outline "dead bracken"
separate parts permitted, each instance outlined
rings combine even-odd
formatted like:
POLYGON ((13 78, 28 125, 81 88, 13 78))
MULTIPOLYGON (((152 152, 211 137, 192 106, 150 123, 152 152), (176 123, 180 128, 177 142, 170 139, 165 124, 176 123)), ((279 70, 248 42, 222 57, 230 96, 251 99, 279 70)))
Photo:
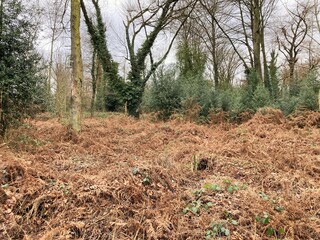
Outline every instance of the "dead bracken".
POLYGON ((243 124, 237 125, 226 123, 207 125, 198 125, 188 122, 172 120, 166 123, 137 120, 121 115, 97 119, 85 119, 82 134, 76 137, 68 136, 67 128, 54 119, 42 119, 26 122, 21 128, 11 132, 10 141, 0 149, 0 239, 120 239, 237 239, 320 239, 320 144, 319 113, 306 113, 288 118, 270 109, 263 112, 259 112, 243 124))

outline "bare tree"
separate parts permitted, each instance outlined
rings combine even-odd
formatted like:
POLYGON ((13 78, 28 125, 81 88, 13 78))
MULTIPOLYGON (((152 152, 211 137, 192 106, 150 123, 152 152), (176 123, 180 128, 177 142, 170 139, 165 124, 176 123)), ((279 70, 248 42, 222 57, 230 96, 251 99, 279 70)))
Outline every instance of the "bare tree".
POLYGON ((277 41, 279 45, 280 52, 284 55, 288 65, 289 71, 289 80, 293 82, 294 76, 296 63, 298 62, 298 57, 301 50, 302 45, 307 36, 308 31, 307 16, 309 13, 309 7, 304 7, 301 5, 297 4, 295 11, 287 10, 291 18, 287 25, 283 25, 280 30, 280 32, 277 37, 277 41))
POLYGON ((63 26, 62 21, 63 23, 63 17, 66 10, 66 6, 69 0, 55 0, 53 1, 47 1, 47 5, 48 5, 52 7, 48 8, 45 9, 49 9, 48 13, 49 26, 49 30, 51 35, 50 40, 50 50, 49 63, 48 72, 47 89, 47 93, 49 97, 51 94, 51 83, 53 66, 54 44, 62 32, 64 27, 63 26))
POLYGON ((127 101, 128 113, 133 116, 139 117, 139 108, 146 83, 159 66, 161 65, 168 55, 178 34, 194 9, 197 1, 168 0, 162 1, 153 1, 145 6, 138 0, 138 9, 128 9, 128 14, 126 22, 124 23, 126 32, 126 40, 129 56, 128 56, 131 68, 128 76, 127 93, 126 91, 127 101), (153 47, 161 32, 167 29, 170 26, 175 26, 171 39, 165 52, 159 59, 155 61, 153 51, 153 47), (145 37, 141 45, 138 45, 139 42, 138 37, 145 37), (147 58, 150 58, 150 66, 147 68, 146 64, 147 58))
MULTIPOLYGON (((264 81, 266 86, 268 83, 268 70, 267 57, 265 43, 265 31, 268 25, 268 21, 276 5, 277 0, 232 0, 228 2, 233 5, 232 12, 228 15, 233 17, 231 17, 228 24, 219 21, 219 19, 212 13, 212 17, 215 22, 217 27, 221 30, 230 43, 234 51, 242 62, 247 74, 253 70, 255 71, 260 81, 264 81)), ((200 1, 204 3, 204 0, 200 1)))
POLYGON ((55 65, 52 69, 53 73, 53 79, 54 79, 56 83, 55 100, 55 109, 56 113, 60 119, 64 118, 66 114, 67 110, 67 106, 68 98, 70 90, 71 76, 70 68, 68 62, 68 60, 64 61, 63 61, 61 56, 58 56, 55 65))
MULTIPOLYGON (((319 2, 318 0, 314 0, 313 4, 314 10, 314 12, 316 23, 318 34, 320 33, 320 18, 319 20, 320 9, 319 9, 320 7, 319 2)), ((320 88, 318 91, 318 101, 319 111, 320 109, 320 88)))
POLYGON ((212 71, 215 87, 218 88, 221 84, 228 85, 232 82, 235 72, 239 65, 239 58, 230 44, 225 38, 224 34, 217 25, 217 21, 220 26, 227 24, 231 19, 231 17, 234 7, 229 1, 217 0, 212 1, 210 0, 201 0, 199 5, 196 9, 194 19, 196 23, 194 34, 198 36, 202 41, 208 53, 208 66, 212 71))

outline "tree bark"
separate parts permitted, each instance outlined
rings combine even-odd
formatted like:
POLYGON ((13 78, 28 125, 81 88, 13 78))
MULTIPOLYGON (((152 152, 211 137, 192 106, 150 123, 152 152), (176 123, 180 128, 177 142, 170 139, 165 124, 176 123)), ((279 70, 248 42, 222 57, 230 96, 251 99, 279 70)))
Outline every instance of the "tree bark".
POLYGON ((320 90, 319 88, 318 95, 318 100, 319 112, 320 110, 320 90))
POLYGON ((88 30, 93 48, 96 53, 98 61, 102 68, 103 72, 103 78, 100 84, 105 84, 104 86, 100 85, 97 85, 96 93, 100 96, 101 92, 103 96, 103 106, 98 107, 102 110, 109 110, 113 111, 119 107, 123 106, 123 98, 122 94, 124 86, 124 83, 119 76, 118 71, 118 64, 114 62, 111 55, 107 45, 106 31, 106 27, 104 22, 99 4, 97 0, 91 0, 94 6, 96 18, 96 23, 90 18, 83 0, 80 0, 80 3, 85 22, 88 30), (112 99, 110 104, 108 96, 112 99), (99 87, 104 87, 102 89, 99 87), (105 91, 103 93, 101 91, 105 91))
MULTIPOLYGON (((6 128, 6 123, 5 119, 4 114, 6 99, 5 95, 1 87, 0 89, 0 136, 3 137, 5 136, 6 128)), ((4 0, 1 0, 0 5, 0 43, 2 40, 3 22, 3 4, 4 0)), ((2 56, 3 56, 1 53, 0 59, 2 60, 2 56)))
POLYGON ((266 50, 265 45, 264 30, 264 26, 261 30, 261 48, 263 59, 263 63, 264 81, 264 85, 271 95, 272 95, 272 89, 270 79, 269 69, 268 66, 266 50))
POLYGON ((94 49, 92 56, 91 72, 92 84, 92 89, 91 106, 91 117, 94 117, 96 97, 97 82, 97 78, 96 69, 97 69, 96 64, 97 66, 96 53, 94 49))
POLYGON ((71 0, 71 50, 72 72, 72 76, 71 99, 71 118, 70 123, 72 130, 78 133, 81 131, 81 119, 82 111, 81 107, 82 103, 82 90, 83 70, 81 53, 80 24, 80 0, 71 0))
MULTIPOLYGON (((212 51, 211 51, 213 63, 214 75, 214 81, 215 89, 218 89, 219 87, 219 67, 217 55, 217 41, 216 43, 217 38, 216 33, 217 33, 216 28, 216 24, 212 15, 211 18, 211 22, 212 40, 212 51)), ((215 2, 214 2, 215 4, 217 3, 215 2)))
POLYGON ((260 7, 260 0, 252 0, 252 27, 252 32, 253 50, 254 70, 255 70, 259 79, 259 81, 262 81, 263 77, 262 78, 261 58, 261 28, 260 23, 261 25, 260 12, 261 8, 260 7))

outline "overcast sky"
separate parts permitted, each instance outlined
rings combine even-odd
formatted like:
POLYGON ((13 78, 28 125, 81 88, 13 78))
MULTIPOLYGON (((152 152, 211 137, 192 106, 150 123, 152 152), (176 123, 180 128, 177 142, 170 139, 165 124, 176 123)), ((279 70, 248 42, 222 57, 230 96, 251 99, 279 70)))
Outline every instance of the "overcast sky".
MULTIPOLYGON (((128 67, 128 64, 125 59, 126 57, 126 50, 124 41, 125 39, 123 21, 125 18, 125 14, 126 4, 129 3, 135 2, 135 0, 100 0, 101 10, 107 25, 107 33, 108 47, 110 50, 115 61, 119 62, 121 67, 120 71, 122 72, 124 67, 128 67)), ((49 54, 50 44, 50 34, 43 33, 43 35, 39 45, 39 49, 43 52, 45 58, 48 58, 49 54)), ((70 46, 66 46, 69 44, 69 38, 66 34, 64 41, 57 42, 56 46, 61 45, 63 49, 64 47, 66 52, 69 52, 70 46)), ((89 38, 86 32, 86 26, 82 21, 82 39, 89 43, 89 38)), ((282 6, 295 1, 293 0, 279 0, 279 5, 280 9, 283 8, 282 6)), ((162 43, 156 46, 157 52, 163 52, 166 44, 162 43)), ((173 62, 175 57, 174 51, 172 51, 169 57, 167 62, 173 62)), ((44 3, 50 3, 51 0, 32 0, 34 1, 38 1, 43 4, 46 8, 48 6, 44 3)), ((89 59, 90 59, 90 54, 83 49, 83 57, 89 59)), ((87 3, 87 7, 90 13, 90 1, 86 1, 87 3)), ((281 11, 280 12, 278 8, 279 14, 281 16, 281 11)), ((70 17, 66 17, 67 20, 70 17)), ((44 26, 46 23, 44 21, 44 26)))

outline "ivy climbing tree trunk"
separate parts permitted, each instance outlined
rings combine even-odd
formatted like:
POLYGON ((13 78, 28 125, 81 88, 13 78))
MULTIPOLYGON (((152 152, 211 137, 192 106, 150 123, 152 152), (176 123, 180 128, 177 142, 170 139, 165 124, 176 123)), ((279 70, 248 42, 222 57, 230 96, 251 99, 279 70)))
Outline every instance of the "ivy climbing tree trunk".
POLYGON ((71 99, 71 113, 70 124, 73 131, 77 133, 81 132, 81 118, 82 112, 81 108, 82 102, 81 100, 82 90, 83 70, 81 53, 80 24, 80 0, 71 0, 71 52, 72 72, 72 76, 71 99))
POLYGON ((133 15, 129 13, 129 15, 125 24, 126 36, 126 40, 130 64, 131 68, 128 77, 129 82, 126 85, 126 102, 129 115, 136 117, 139 117, 140 113, 139 109, 146 84, 149 79, 154 73, 158 67, 162 64, 168 55, 178 34, 195 8, 197 1, 168 0, 160 2, 156 2, 144 8, 141 7, 142 3, 138 0, 139 6, 139 10, 133 15), (158 61, 154 61, 152 51, 152 49, 160 33, 163 32, 166 27, 173 23, 177 24, 172 38, 168 45, 167 51, 163 55, 158 61), (137 48, 137 38, 140 33, 144 34, 145 41, 137 48), (146 61, 149 56, 151 59, 149 69, 146 65, 146 61))
POLYGON ((91 72, 92 82, 92 89, 91 106, 91 117, 94 117, 96 97, 97 82, 96 73, 96 53, 94 49, 92 56, 91 72))
MULTIPOLYGON (((3 89, 1 86, 0 91, 0 136, 4 137, 6 126, 4 116, 4 110, 5 98, 3 89)), ((3 24, 3 0, 1 0, 0 3, 0 42, 2 42, 2 38, 3 24)), ((0 57, 0 61, 2 61, 2 54, 0 57)))
POLYGON ((94 51, 96 54, 97 60, 100 64, 102 68, 103 72, 103 80, 100 85, 96 85, 96 89, 95 90, 97 94, 102 92, 102 99, 104 99, 102 105, 104 105, 102 109, 110 110, 114 110, 118 108, 122 105, 122 94, 124 82, 120 78, 118 74, 118 64, 115 62, 113 60, 107 45, 106 33, 106 26, 103 20, 98 0, 91 0, 95 10, 95 14, 96 22, 95 22, 90 18, 83 0, 80 0, 81 8, 91 41, 94 51))

